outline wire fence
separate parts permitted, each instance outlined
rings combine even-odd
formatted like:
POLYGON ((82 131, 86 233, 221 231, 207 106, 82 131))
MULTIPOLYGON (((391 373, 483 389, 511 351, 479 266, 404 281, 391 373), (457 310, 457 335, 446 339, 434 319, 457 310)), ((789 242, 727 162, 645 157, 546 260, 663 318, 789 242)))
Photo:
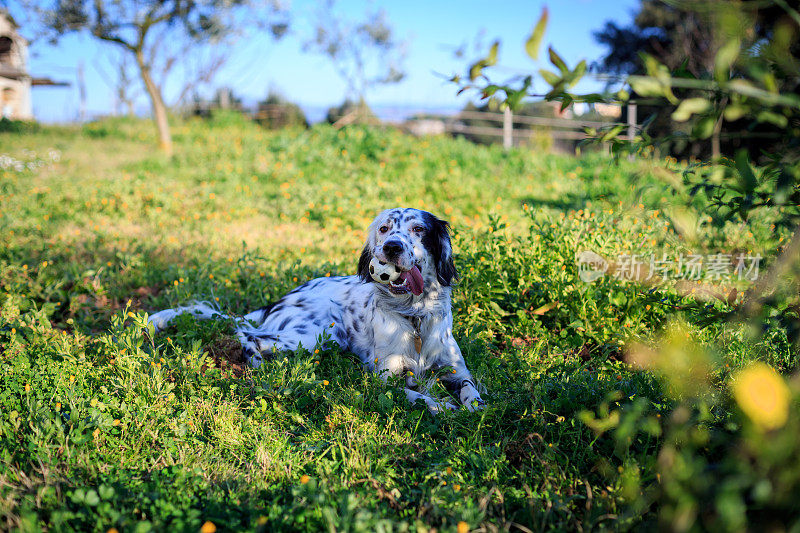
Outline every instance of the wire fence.
MULTIPOLYGON (((509 108, 501 112, 463 111, 451 116, 440 118, 445 133, 501 137, 503 146, 508 149, 519 142, 525 142, 538 132, 544 133, 553 139, 568 141, 588 139, 586 128, 599 128, 622 124, 614 121, 588 120, 577 118, 543 117, 524 115, 515 115, 509 108), (497 123, 497 125, 472 125, 474 121, 497 123)), ((619 137, 622 139, 633 139, 636 132, 636 103, 627 104, 627 134, 619 137)), ((415 123, 430 122, 431 118, 411 118, 405 124, 413 132, 415 123)))

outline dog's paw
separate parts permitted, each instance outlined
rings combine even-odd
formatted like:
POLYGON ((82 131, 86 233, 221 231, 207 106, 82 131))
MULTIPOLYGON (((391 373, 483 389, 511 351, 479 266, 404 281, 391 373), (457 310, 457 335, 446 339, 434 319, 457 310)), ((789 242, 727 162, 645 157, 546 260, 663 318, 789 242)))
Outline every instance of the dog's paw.
POLYGON ((485 401, 479 396, 470 401, 463 404, 468 411, 473 412, 483 409, 485 405, 485 401))
POLYGON ((468 411, 473 412, 477 410, 482 409, 485 404, 484 400, 481 398, 480 394, 471 383, 466 383, 462 388, 459 395, 459 398, 462 404, 468 411))
POLYGON ((166 328, 169 323, 178 313, 170 309, 157 312, 153 314, 148 316, 148 322, 154 326, 154 331, 157 333, 162 330, 166 328))
POLYGON ((470 383, 466 383, 461 389, 461 393, 457 396, 460 401, 461 399, 461 403, 467 411, 473 412, 484 408, 482 407, 486 404, 477 389, 470 383))

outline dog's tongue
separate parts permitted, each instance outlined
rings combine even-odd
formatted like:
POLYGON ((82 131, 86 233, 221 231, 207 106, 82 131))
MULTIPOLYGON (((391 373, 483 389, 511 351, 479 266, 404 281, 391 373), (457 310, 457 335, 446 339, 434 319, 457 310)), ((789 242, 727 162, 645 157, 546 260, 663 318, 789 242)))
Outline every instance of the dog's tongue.
POLYGON ((402 273, 400 277, 404 280, 408 282, 408 285, 414 295, 419 296, 423 291, 424 286, 424 282, 420 272, 416 265, 410 270, 402 273))

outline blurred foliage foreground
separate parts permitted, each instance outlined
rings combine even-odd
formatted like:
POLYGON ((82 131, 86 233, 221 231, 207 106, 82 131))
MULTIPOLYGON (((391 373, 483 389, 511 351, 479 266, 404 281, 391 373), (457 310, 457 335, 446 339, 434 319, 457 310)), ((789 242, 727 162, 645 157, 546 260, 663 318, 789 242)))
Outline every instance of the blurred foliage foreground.
POLYGON ((577 256, 588 249, 611 261, 745 253, 761 257, 761 271, 768 269, 789 239, 778 205, 755 208, 746 221, 711 219, 708 199, 681 183, 685 162, 650 158, 644 150, 634 162, 594 154, 576 158, 481 146, 446 138, 415 139, 396 132, 357 127, 268 132, 231 114, 177 125, 173 159, 152 153, 149 125, 127 120, 105 120, 79 129, 42 128, 0 134, 0 458, 0 527, 28 530, 175 531, 317 529, 357 531, 646 528, 736 530, 761 526, 776 530, 798 529, 800 381, 782 377, 796 370, 797 354, 782 322, 740 323, 721 319, 738 309, 750 281, 704 268, 696 280, 614 275, 612 269, 591 284, 581 280, 577 256), (427 209, 453 222, 457 266, 462 276, 454 296, 455 334, 476 377, 488 392, 486 410, 432 415, 406 403, 401 390, 361 370, 351 355, 311 347, 294 354, 281 354, 256 371, 244 367, 228 323, 181 321, 161 335, 146 332, 146 312, 200 297, 215 301, 225 311, 242 315, 311 277, 353 273, 367 223, 379 210, 396 204, 427 209))

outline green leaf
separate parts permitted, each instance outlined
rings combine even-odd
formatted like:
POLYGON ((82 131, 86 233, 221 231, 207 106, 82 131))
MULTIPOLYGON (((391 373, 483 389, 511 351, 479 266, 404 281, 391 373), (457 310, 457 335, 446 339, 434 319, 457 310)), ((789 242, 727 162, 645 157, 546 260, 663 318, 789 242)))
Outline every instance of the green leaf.
POLYGON ((759 112, 756 118, 760 122, 768 122, 780 128, 786 128, 788 124, 788 120, 786 116, 773 112, 767 110, 759 112))
POLYGON ((115 491, 114 488, 106 485, 101 485, 98 489, 99 496, 104 500, 107 500, 114 496, 115 491))
POLYGON ((508 92, 505 104, 512 110, 516 110, 520 103, 522 99, 526 96, 527 92, 524 90, 519 90, 517 91, 512 91, 508 92))
POLYGON ((84 503, 86 494, 85 489, 81 488, 76 488, 73 492, 71 496, 71 501, 77 504, 84 503))
POLYGON ((555 51, 552 47, 548 47, 550 62, 560 70, 563 76, 570 72, 566 64, 563 60, 555 51))
POLYGON ((646 97, 660 97, 665 95, 664 86, 657 80, 653 78, 642 76, 631 76, 628 81, 632 88, 639 96, 646 97))
POLYGON ((497 85, 492 84, 485 87, 482 92, 481 98, 484 99, 488 98, 494 95, 501 87, 497 85))
POLYGON ((541 306, 533 311, 532 310, 532 314, 537 315, 543 315, 549 311, 553 309, 559 305, 559 301, 555 301, 548 304, 541 306))
POLYGON ((494 301, 490 301, 489 306, 495 314, 501 316, 505 316, 509 315, 509 313, 503 309, 494 301))
POLYGON ((658 74, 659 67, 661 64, 655 57, 649 54, 643 53, 639 53, 640 56, 644 64, 647 75, 651 77, 656 77, 658 74))
POLYGON ((581 80, 585 74, 587 69, 587 65, 586 60, 582 60, 571 73, 571 80, 569 84, 571 86, 573 86, 581 80))
POLYGON ((762 77, 761 81, 765 88, 771 93, 776 94, 779 92, 778 83, 775 76, 773 72, 768 72, 762 77))
POLYGON ((489 53, 486 59, 486 66, 494 66, 497 62, 499 47, 499 41, 495 41, 492 45, 490 49, 489 53))
POLYGON ((386 412, 392 409, 394 402, 391 397, 390 391, 379 395, 378 400, 379 405, 382 411, 386 412))
POLYGON ((531 35, 525 43, 525 48, 526 52, 532 59, 536 60, 538 59, 540 44, 544 34, 548 20, 548 11, 547 7, 544 7, 541 15, 531 35))
POLYGON ((732 39, 720 48, 715 58, 715 65, 714 70, 715 78, 720 82, 727 81, 730 77, 730 71, 731 67, 740 53, 741 47, 741 42, 737 39, 732 39))
POLYGON ((620 124, 603 133, 602 137, 600 138, 600 142, 606 142, 618 136, 623 130, 625 126, 620 124))
POLYGON ((744 116, 747 111, 746 107, 736 104, 731 104, 725 108, 724 113, 724 117, 726 121, 732 122, 737 120, 744 116))
POLYGON ((754 191, 758 184, 757 179, 750 165, 747 150, 742 149, 736 152, 735 160, 736 168, 738 172, 740 185, 742 190, 745 194, 749 194, 754 191))
POLYGON ((480 60, 472 65, 469 70, 469 75, 470 81, 476 80, 481 74, 482 70, 485 66, 484 60, 480 60))
POLYGON ((706 116, 697 121, 692 131, 692 136, 696 138, 702 139, 706 139, 710 137, 713 133, 716 121, 716 117, 712 116, 706 116))
POLYGON ((499 47, 499 41, 495 41, 491 47, 489 53, 486 58, 482 59, 470 66, 469 73, 470 81, 473 81, 482 75, 482 70, 486 67, 495 65, 497 62, 499 47))
POLYGON ((711 103, 704 98, 697 97, 695 98, 688 98, 682 101, 676 110, 672 113, 672 119, 678 122, 685 122, 694 114, 700 114, 708 111, 711 107, 711 103))
POLYGON ((562 79, 556 74, 550 71, 544 69, 540 69, 539 72, 543 79, 550 85, 554 87, 562 82, 562 79))
POLYGON ((84 501, 87 505, 91 506, 95 506, 101 501, 96 491, 91 489, 86 492, 84 501))

